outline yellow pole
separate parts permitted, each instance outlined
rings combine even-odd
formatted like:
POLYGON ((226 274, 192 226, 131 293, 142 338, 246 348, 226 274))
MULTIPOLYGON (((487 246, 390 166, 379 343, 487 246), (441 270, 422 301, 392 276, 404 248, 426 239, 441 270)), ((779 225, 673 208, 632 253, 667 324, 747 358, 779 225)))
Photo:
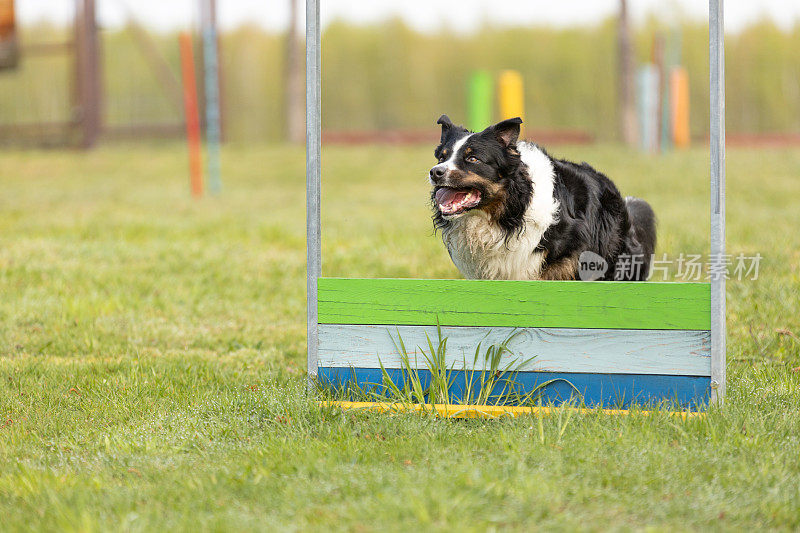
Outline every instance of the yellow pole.
MULTIPOLYGON (((519 71, 511 70, 504 70, 500 75, 498 84, 499 88, 498 94, 499 96, 500 120, 505 120, 511 118, 519 117, 525 120, 524 105, 524 85, 522 76, 519 71)), ((524 136, 521 131, 520 137, 524 136)))

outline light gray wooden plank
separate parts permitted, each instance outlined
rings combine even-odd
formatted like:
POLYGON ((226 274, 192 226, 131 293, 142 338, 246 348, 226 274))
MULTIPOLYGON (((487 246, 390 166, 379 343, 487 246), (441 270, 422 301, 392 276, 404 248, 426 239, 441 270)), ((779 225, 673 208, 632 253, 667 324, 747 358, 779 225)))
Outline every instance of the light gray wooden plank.
MULTIPOLYGON (((479 370, 485 367, 483 361, 473 366, 475 349, 480 341, 483 355, 488 346, 502 342, 514 331, 518 332, 509 345, 514 354, 506 354, 501 363, 501 368, 513 362, 515 370, 589 373, 710 376, 711 369, 710 348, 710 332, 693 330, 625 330, 607 329, 442 327, 442 335, 447 338, 446 367, 455 369, 474 368, 479 370), (535 356, 535 360, 519 368, 515 365, 535 356)), ((401 359, 393 341, 397 341, 398 331, 409 354, 416 353, 417 367, 426 367, 419 345, 429 352, 425 333, 429 335, 435 347, 438 343, 437 328, 431 326, 345 325, 319 324, 319 367, 380 368, 379 359, 386 368, 401 368, 401 359)))

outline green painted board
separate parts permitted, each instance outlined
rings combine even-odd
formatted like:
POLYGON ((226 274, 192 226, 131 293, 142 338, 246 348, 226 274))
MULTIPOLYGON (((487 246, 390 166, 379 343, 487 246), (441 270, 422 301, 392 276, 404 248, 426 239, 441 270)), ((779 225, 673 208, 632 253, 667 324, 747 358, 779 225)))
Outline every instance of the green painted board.
POLYGON ((710 330, 710 285, 705 283, 604 282, 448 280, 403 279, 353 279, 319 278, 318 283, 318 308, 319 324, 360 324, 415 325, 528 327, 710 330))

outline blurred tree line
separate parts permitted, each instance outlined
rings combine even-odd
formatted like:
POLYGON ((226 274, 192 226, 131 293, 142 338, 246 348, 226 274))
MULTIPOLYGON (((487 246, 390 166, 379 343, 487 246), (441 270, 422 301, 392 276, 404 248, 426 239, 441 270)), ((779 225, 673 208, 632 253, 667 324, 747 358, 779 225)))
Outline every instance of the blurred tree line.
MULTIPOLYGON (((469 36, 446 31, 435 34, 418 33, 397 20, 371 26, 358 26, 334 21, 323 34, 323 122, 326 129, 433 128, 438 115, 445 112, 458 122, 465 121, 466 79, 475 68, 496 73, 504 69, 519 69, 525 78, 527 121, 531 129, 584 129, 604 140, 618 139, 616 29, 614 18, 593 27, 565 28, 486 28, 469 36)), ((785 33, 766 20, 727 37, 727 124, 730 132, 800 132, 800 25, 785 33)), ((284 57, 286 38, 249 26, 222 35, 223 96, 228 138, 232 141, 276 141, 285 137, 284 57)), ((130 29, 103 32, 105 118, 111 124, 181 121, 181 110, 173 104, 137 48, 130 29)), ((0 122, 34 120, 58 120, 69 116, 68 99, 70 69, 53 59, 23 58, 19 71, 0 73, 0 122)), ((708 130, 708 29, 703 23, 686 23, 681 27, 682 61, 690 73, 692 135, 703 136, 708 130)), ((655 30, 661 29, 655 20, 636 28, 636 52, 639 62, 649 60, 655 30)), ((179 73, 178 34, 151 35, 175 73, 179 73)), ((24 30, 22 42, 40 39, 42 32, 56 32, 53 28, 37 27, 24 30)))

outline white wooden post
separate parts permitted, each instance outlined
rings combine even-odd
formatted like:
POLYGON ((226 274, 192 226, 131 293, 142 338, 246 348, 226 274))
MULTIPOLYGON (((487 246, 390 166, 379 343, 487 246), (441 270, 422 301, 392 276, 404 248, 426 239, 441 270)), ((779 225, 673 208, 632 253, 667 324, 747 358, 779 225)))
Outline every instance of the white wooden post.
POLYGON ((320 217, 321 181, 321 81, 320 0, 306 0, 306 100, 307 148, 306 163, 307 235, 307 369, 310 387, 317 374, 318 346, 317 280, 321 275, 321 221, 320 217))
POLYGON ((725 85, 724 62, 724 0, 710 0, 709 5, 710 69, 710 245, 712 272, 719 274, 711 279, 711 355, 712 359, 711 394, 711 403, 721 403, 724 399, 726 386, 726 284, 724 275, 719 275, 725 266, 723 259, 725 252, 725 85))

